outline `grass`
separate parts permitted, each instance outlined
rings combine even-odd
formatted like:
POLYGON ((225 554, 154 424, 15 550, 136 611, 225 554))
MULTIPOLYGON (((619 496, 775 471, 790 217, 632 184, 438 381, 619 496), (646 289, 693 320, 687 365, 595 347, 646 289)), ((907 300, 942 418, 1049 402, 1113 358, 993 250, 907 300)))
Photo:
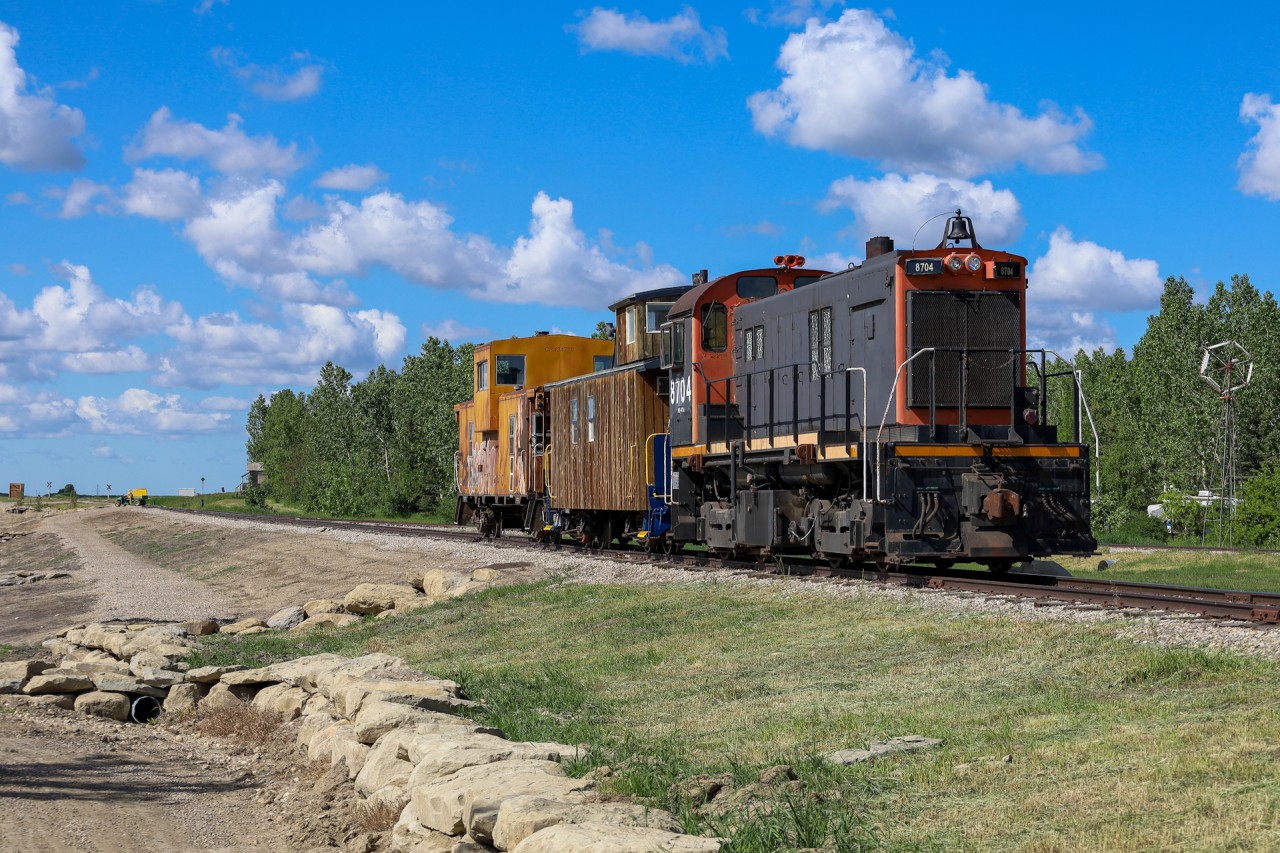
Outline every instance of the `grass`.
POLYGON ((1075 575, 1083 577, 1098 577, 1122 580, 1268 592, 1280 592, 1280 554, 1255 552, 1237 553, 1197 551, 1193 552, 1160 550, 1147 551, 1133 550, 1110 550, 1104 546, 1102 557, 1079 559, 1058 559, 1060 563, 1075 575), (1100 564, 1103 559, 1116 561, 1113 565, 1101 570, 1100 564))
POLYGON ((478 717, 516 739, 588 744, 592 752, 569 770, 605 776, 606 790, 672 810, 689 831, 730 835, 732 853, 823 847, 835 850, 1270 850, 1280 841, 1280 717, 1273 711, 1280 673, 1271 662, 1221 653, 1144 647, 1110 637, 1101 629, 1065 623, 1019 623, 974 616, 943 619, 875 598, 834 600, 817 593, 784 593, 729 584, 647 587, 564 587, 545 583, 492 590, 393 619, 297 637, 212 638, 192 662, 261 664, 301 654, 389 652, 428 672, 458 679, 469 695, 485 702, 478 717), (943 738, 942 748, 849 767, 833 767, 819 759, 827 752, 907 733, 943 738), (735 781, 729 792, 704 805, 689 780, 726 773, 735 781), (799 780, 784 784, 758 782, 762 770, 788 763, 799 780))

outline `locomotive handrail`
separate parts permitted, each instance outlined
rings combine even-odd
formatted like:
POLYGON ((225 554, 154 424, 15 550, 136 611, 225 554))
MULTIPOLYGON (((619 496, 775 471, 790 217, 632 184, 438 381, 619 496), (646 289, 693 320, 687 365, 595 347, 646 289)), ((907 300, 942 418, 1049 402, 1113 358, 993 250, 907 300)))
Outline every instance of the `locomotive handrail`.
MULTIPOLYGON (((927 347, 921 349, 901 363, 898 367, 887 397, 885 409, 877 432, 876 441, 877 447, 880 448, 883 429, 888 417, 889 409, 895 397, 897 386, 904 368, 918 357, 926 353, 934 353, 937 348, 927 347)), ((876 482, 876 499, 877 503, 883 503, 881 485, 883 478, 882 474, 883 454, 878 451, 876 466, 877 477, 876 482)))

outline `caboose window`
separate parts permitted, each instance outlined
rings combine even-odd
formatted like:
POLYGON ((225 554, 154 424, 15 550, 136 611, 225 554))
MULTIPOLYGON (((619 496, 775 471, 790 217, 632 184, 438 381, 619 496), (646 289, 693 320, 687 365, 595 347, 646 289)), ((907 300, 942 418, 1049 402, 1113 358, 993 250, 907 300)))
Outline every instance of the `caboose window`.
POLYGON ((685 322, 682 320, 676 322, 672 328, 673 338, 672 361, 672 365, 683 365, 685 361, 685 322))
POLYGON ((705 350, 716 352, 721 352, 727 349, 728 341, 727 310, 725 305, 718 303, 704 306, 702 313, 702 345, 705 350))
POLYGON ((647 318, 646 331, 650 334, 657 334, 661 326, 666 322, 668 314, 673 303, 665 302, 657 302, 655 303, 648 303, 646 307, 646 320, 647 318))
POLYGON ((777 291, 778 286, 776 276, 756 276, 743 275, 738 278, 736 286, 737 296, 744 299, 756 299, 774 295, 777 291))
POLYGON ((663 368, 669 368, 673 363, 673 339, 672 327, 665 324, 661 330, 661 357, 660 366, 663 368))
POLYGON ((638 311, 636 305, 627 306, 625 317, 625 326, 626 324, 625 339, 625 343, 634 343, 636 339, 636 331, 638 323, 638 311))
POLYGON ((579 443, 579 410, 577 398, 571 398, 569 402, 570 410, 570 434, 571 444, 575 445, 579 443))
POLYGON ((477 363, 476 368, 476 381, 475 386, 477 390, 485 390, 488 386, 488 360, 486 359, 477 363))
POLYGON ((495 357, 496 377, 495 384, 516 386, 524 384, 525 376, 525 355, 499 355, 495 357))
POLYGON ((812 275, 814 276, 796 276, 794 280, 793 287, 797 289, 811 284, 819 280, 821 276, 812 275))
POLYGON ((587 395, 587 442, 595 442, 595 432, 596 416, 595 395, 587 395))

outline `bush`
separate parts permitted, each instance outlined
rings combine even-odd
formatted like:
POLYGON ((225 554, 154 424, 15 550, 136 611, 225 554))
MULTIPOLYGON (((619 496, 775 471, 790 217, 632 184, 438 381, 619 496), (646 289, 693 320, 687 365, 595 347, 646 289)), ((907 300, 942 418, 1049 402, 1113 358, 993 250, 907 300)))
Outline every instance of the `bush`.
POLYGON ((1242 500, 1237 517, 1248 543, 1258 547, 1280 547, 1280 465, 1272 464, 1242 484, 1241 491, 1242 500))
POLYGON ((254 485, 245 485, 243 492, 245 502, 250 506, 266 508, 267 494, 265 487, 254 485))

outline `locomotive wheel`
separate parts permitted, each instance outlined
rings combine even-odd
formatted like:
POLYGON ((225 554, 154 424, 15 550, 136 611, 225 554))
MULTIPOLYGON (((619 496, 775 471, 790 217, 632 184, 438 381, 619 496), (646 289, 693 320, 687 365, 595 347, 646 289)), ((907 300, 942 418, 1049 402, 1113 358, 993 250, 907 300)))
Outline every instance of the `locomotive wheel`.
POLYGON ((1001 574, 1007 573, 1013 567, 1013 561, 1011 560, 999 560, 991 562, 988 568, 992 573, 1001 574))

